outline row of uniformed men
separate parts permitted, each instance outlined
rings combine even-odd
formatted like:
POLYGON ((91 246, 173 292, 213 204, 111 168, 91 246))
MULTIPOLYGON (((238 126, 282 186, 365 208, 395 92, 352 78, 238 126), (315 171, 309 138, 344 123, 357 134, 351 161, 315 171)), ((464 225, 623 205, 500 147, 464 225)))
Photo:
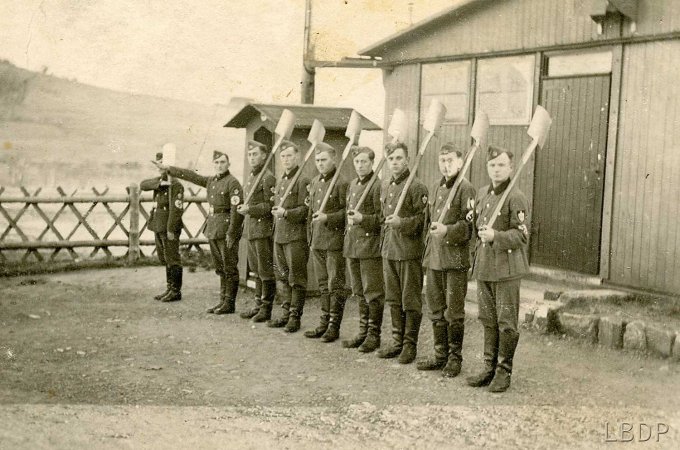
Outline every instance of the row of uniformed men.
MULTIPOLYGON (((349 183, 339 177, 322 212, 320 207, 336 171, 337 151, 327 143, 318 144, 314 157, 319 174, 311 180, 299 175, 300 151, 296 144, 284 140, 279 154, 284 173, 279 181, 264 165, 269 149, 258 141, 249 141, 247 157, 252 170, 244 191, 253 192, 247 204, 243 203, 244 190, 228 171, 229 161, 225 153, 214 152, 215 177, 202 177, 191 171, 156 163, 163 174, 181 178, 206 187, 210 209, 204 233, 209 240, 217 274, 221 277, 221 302, 207 312, 219 314, 234 312, 238 287, 237 250, 244 218, 249 267, 256 275, 256 307, 240 315, 291 332, 299 331, 307 284, 307 263, 310 251, 319 287, 322 312, 319 325, 304 335, 331 343, 338 339, 345 305, 345 263, 349 269, 352 293, 359 301, 360 333, 342 345, 364 352, 377 351, 380 358, 397 358, 403 365, 415 361, 422 311, 423 267, 427 274, 426 295, 434 337, 434 355, 417 363, 419 370, 441 370, 444 377, 456 377, 461 371, 464 330, 464 307, 470 263, 469 243, 474 234, 478 237, 472 270, 478 284, 479 317, 484 327, 484 370, 466 381, 473 386, 487 386, 496 393, 508 389, 517 342, 520 278, 527 272, 528 202, 518 189, 511 190, 492 227, 486 227, 511 179, 513 153, 491 145, 487 154, 487 166, 491 184, 478 192, 463 178, 451 203, 446 203, 463 163, 463 152, 452 144, 440 146, 438 160, 442 178, 429 190, 416 177, 408 187, 399 214, 394 212, 410 173, 408 149, 402 142, 385 146, 385 156, 391 176, 388 181, 371 183, 375 153, 368 147, 353 147, 352 159, 357 176, 349 183), (392 342, 381 348, 380 336, 385 302, 391 313, 392 342), (275 294, 281 299, 282 315, 271 320, 275 294), (257 186, 252 185, 261 170, 265 171, 257 186)), ((157 211, 165 205, 181 207, 181 184, 168 182, 167 201, 157 194, 157 211)), ((173 301, 179 294, 173 286, 171 269, 165 301, 173 301)), ((157 236, 159 255, 171 239, 157 236)), ((181 227, 172 229, 176 242, 181 227)), ((142 188, 152 188, 147 179, 142 188)))

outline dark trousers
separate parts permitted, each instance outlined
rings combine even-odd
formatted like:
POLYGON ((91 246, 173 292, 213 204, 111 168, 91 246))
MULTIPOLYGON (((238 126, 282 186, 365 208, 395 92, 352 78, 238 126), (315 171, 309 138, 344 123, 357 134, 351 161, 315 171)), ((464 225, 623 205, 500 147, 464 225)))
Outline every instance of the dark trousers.
POLYGON ((276 280, 291 287, 297 287, 306 290, 307 284, 307 263, 309 250, 306 241, 301 240, 283 244, 279 243, 275 243, 274 250, 275 270, 276 280))
POLYGON ((347 261, 350 275, 352 294, 358 298, 360 303, 370 304, 374 303, 379 304, 381 308, 384 303, 384 293, 383 270, 381 258, 360 259, 348 258, 347 261))
POLYGON ((393 305, 398 306, 404 311, 411 311, 422 314, 422 300, 421 295, 423 280, 421 261, 416 259, 399 261, 395 260, 383 259, 383 271, 385 287, 385 300, 388 305, 393 305))
POLYGON ((326 294, 338 294, 345 288, 345 260, 341 251, 312 250, 312 257, 314 269, 318 284, 319 291, 321 295, 326 294))
POLYGON ((464 321, 465 313, 464 308, 467 289, 467 271, 446 270, 448 271, 435 270, 427 268, 427 274, 426 295, 427 301, 430 311, 430 318, 433 323, 442 323, 445 321, 449 324, 462 324, 464 321))
POLYGON ((510 331, 518 334, 519 305, 520 285, 521 279, 510 280, 494 282, 477 280, 478 292, 479 319, 484 327, 497 328, 500 333, 510 331))
POLYGON ((156 251, 159 259, 162 264, 168 267, 181 267, 182 265, 179 250, 179 233, 176 234, 175 239, 171 240, 168 239, 167 233, 163 232, 155 233, 155 239, 156 251))
POLYGON ((209 241, 211 252, 216 274, 225 279, 233 282, 239 280, 238 267, 238 260, 239 240, 237 240, 232 247, 227 247, 225 239, 210 239, 209 241))
POLYGON ((249 269, 254 272, 259 279, 263 281, 267 281, 274 280, 273 243, 271 238, 264 238, 260 239, 253 239, 248 241, 247 254, 249 269))

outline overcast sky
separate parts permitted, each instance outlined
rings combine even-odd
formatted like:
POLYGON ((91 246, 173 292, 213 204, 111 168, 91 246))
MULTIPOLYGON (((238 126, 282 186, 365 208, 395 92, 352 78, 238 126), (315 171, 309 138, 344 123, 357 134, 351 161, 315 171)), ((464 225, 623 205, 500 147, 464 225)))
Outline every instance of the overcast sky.
MULTIPOLYGON (((182 0, 0 0, 0 58, 6 59, 18 66, 38 71, 45 67, 52 74, 111 89, 209 103, 227 103, 232 96, 248 97, 267 102, 299 103, 304 21, 304 0, 199 0, 191 2, 182 0)), ((344 55, 352 55, 362 48, 409 25, 410 16, 415 22, 451 4, 453 0, 314 0, 312 41, 317 50, 317 58, 337 59, 344 55)), ((317 103, 345 105, 359 102, 358 109, 375 119, 382 119, 382 107, 374 104, 383 99, 380 70, 335 70, 323 69, 317 79, 317 103), (371 101, 371 92, 375 92, 376 101, 371 101)))

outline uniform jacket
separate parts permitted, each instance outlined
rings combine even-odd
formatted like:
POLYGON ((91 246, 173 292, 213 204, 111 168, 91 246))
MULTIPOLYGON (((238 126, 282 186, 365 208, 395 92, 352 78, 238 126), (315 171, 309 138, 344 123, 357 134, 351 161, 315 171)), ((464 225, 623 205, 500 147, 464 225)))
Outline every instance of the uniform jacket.
POLYGON ((343 250, 346 211, 345 211, 347 187, 347 183, 339 176, 323 212, 328 215, 326 223, 312 222, 313 213, 318 212, 331 180, 337 171, 337 167, 324 176, 320 174, 313 178, 309 185, 309 195, 308 202, 309 216, 308 214, 311 248, 316 250, 339 251, 343 250))
MULTIPOLYGON (((281 217, 275 220, 274 239, 276 243, 284 244, 296 241, 306 241, 307 237, 307 229, 306 225, 308 213, 308 207, 305 201, 308 195, 308 188, 309 180, 302 175, 297 180, 295 185, 285 200, 283 207, 286 211, 286 217, 281 217)), ((274 206, 279 205, 282 196, 291 180, 300 168, 296 167, 287 174, 284 173, 282 177, 277 183, 274 196, 274 206)))
POLYGON ((243 220, 243 216, 236 212, 236 208, 243 200, 243 191, 239 182, 228 171, 221 175, 207 176, 198 175, 192 170, 170 167, 168 170, 168 174, 191 182, 206 188, 209 207, 209 213, 205 224, 204 235, 209 239, 225 239, 228 235, 233 241, 241 238, 243 220))
MULTIPOLYGON (((529 235, 529 215, 528 202, 524 194, 517 189, 512 189, 493 226, 495 233, 494 242, 483 244, 480 239, 477 240, 473 271, 473 276, 482 281, 497 281, 520 278, 529 271, 527 252, 527 246, 529 235)), ((491 185, 483 187, 477 195, 475 215, 475 235, 490 219, 493 211, 509 183, 509 179, 494 189, 491 185)))
POLYGON ((152 210, 148 222, 148 229, 157 233, 170 233, 179 234, 182 229, 182 223, 184 188, 182 184, 175 180, 172 180, 171 188, 166 185, 161 185, 161 176, 145 180, 140 183, 140 189, 143 191, 153 191, 154 208, 152 210))
POLYGON ((430 197, 426 211, 425 226, 424 231, 426 238, 426 244, 423 266, 435 270, 468 270, 470 266, 469 244, 472 234, 474 213, 475 191, 467 179, 463 179, 442 222, 447 228, 446 234, 440 238, 433 237, 429 232, 430 224, 438 220, 456 178, 456 176, 447 182, 444 177, 440 182, 433 185, 430 191, 430 197))
MULTIPOLYGON (((421 259, 423 254, 423 247, 422 233, 426 206, 428 201, 427 189, 423 183, 418 180, 414 179, 408 191, 399 214, 402 219, 401 227, 397 228, 385 226, 382 247, 382 257, 391 260, 402 260, 421 259)), ((381 211, 383 219, 393 213, 410 172, 407 168, 398 178, 391 178, 388 183, 381 185, 381 211)))
POLYGON ((253 188, 253 183, 261 170, 266 170, 262 178, 255 190, 249 202, 249 211, 245 221, 245 236, 249 240, 268 238, 273 235, 273 218, 271 211, 273 204, 273 198, 275 191, 276 180, 273 174, 267 169, 260 168, 251 172, 249 179, 245 187, 245 194, 248 195, 253 188))
MULTIPOLYGON (((358 211, 363 215, 362 223, 347 225, 345 234, 343 255, 347 258, 365 259, 370 258, 381 258, 380 248, 381 222, 380 212, 381 208, 380 187, 380 180, 375 180, 365 200, 358 211)), ((346 201, 347 211, 356 209, 356 205, 373 176, 372 172, 362 179, 358 178, 352 180, 348 188, 346 201)))

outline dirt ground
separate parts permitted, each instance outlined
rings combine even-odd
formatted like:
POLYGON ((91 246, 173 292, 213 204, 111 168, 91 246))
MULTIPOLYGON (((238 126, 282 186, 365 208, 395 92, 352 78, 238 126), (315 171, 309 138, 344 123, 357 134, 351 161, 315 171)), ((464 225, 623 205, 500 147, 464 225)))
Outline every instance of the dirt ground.
MULTIPOLYGON (((463 374, 447 381, 439 375, 343 348, 339 342, 327 344, 240 319, 238 315, 214 316, 204 312, 217 298, 217 277, 205 270, 185 274, 184 301, 166 304, 151 299, 163 286, 163 268, 155 267, 83 271, 41 276, 0 278, 0 448, 22 449, 47 448, 429 448, 492 446, 510 448, 593 448, 628 440, 630 445, 676 449, 680 443, 680 364, 630 353, 599 348, 579 342, 524 330, 517 353, 511 390, 501 395, 465 386, 464 377, 480 369, 482 331, 474 316, 475 305, 471 302, 466 327, 463 374)), ((350 338, 358 328, 356 303, 350 300, 340 338, 350 338)), ((316 325, 319 312, 317 300, 309 298, 303 318, 303 331, 316 325)), ((424 319, 419 346, 419 356, 430 354, 432 330, 424 319)), ((236 308, 244 310, 253 294, 243 293, 236 308)))

